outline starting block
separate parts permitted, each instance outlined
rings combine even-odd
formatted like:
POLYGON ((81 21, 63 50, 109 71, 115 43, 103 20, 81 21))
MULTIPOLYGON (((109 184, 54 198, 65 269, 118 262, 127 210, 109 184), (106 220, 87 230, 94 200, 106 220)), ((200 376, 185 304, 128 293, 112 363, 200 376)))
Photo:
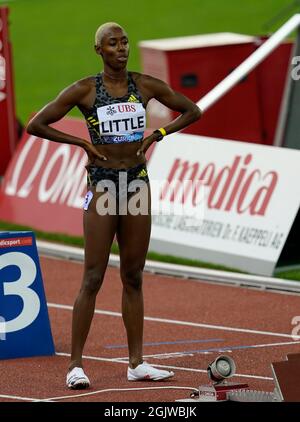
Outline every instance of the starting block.
POLYGON ((196 391, 190 395, 190 398, 177 400, 175 401, 182 402, 222 402, 226 401, 245 402, 278 402, 282 401, 278 392, 276 388, 273 392, 267 392, 256 390, 250 390, 248 384, 238 383, 232 383, 222 382, 222 383, 211 385, 203 385, 199 386, 199 390, 196 391))
POLYGON ((199 400, 204 401, 222 401, 227 400, 227 396, 229 392, 237 390, 246 389, 249 387, 247 383, 243 384, 228 382, 224 381, 224 382, 217 383, 213 385, 207 385, 199 386, 199 400))
POLYGON ((233 376, 235 372, 235 364, 232 358, 225 356, 219 356, 207 367, 208 376, 212 383, 205 385, 200 385, 194 392, 190 394, 190 398, 175 400, 178 402, 218 402, 226 401, 247 402, 286 402, 293 401, 300 402, 300 354, 289 354, 286 361, 280 362, 275 362, 271 365, 274 376, 275 388, 273 392, 268 392, 250 389, 247 383, 239 383, 229 382, 225 379, 233 376))
POLYGON ((236 383, 224 381, 223 382, 211 384, 204 385, 200 385, 198 390, 197 390, 191 394, 189 399, 181 399, 176 401, 185 402, 215 402, 224 401, 228 400, 228 393, 235 391, 243 390, 243 391, 249 387, 247 383, 236 383))
POLYGON ((55 355, 55 350, 50 325, 47 306, 35 237, 34 232, 0 232, 0 359, 5 359, 34 356, 55 355))

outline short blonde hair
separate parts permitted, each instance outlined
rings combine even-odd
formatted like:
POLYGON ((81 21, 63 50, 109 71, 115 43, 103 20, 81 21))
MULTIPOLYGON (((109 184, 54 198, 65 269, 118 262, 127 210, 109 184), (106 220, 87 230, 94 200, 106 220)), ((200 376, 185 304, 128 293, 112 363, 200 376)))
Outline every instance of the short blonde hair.
POLYGON ((97 46, 101 45, 103 37, 106 31, 111 28, 118 28, 123 29, 118 23, 114 22, 109 22, 102 24, 97 30, 95 34, 95 45, 97 46))

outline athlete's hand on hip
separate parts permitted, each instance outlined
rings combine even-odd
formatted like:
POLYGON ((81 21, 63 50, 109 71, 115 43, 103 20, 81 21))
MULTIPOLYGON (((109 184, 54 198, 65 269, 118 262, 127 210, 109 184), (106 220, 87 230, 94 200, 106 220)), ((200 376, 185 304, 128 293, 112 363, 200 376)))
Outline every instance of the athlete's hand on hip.
POLYGON ((98 160, 102 161, 107 160, 107 157, 103 155, 96 149, 94 145, 87 141, 85 145, 83 147, 86 152, 88 156, 88 162, 87 166, 94 164, 95 164, 96 160, 98 160))
POLYGON ((151 145, 152 143, 156 141, 156 136, 152 134, 144 139, 141 146, 137 151, 136 155, 138 156, 142 154, 143 153, 145 154, 148 149, 151 145))

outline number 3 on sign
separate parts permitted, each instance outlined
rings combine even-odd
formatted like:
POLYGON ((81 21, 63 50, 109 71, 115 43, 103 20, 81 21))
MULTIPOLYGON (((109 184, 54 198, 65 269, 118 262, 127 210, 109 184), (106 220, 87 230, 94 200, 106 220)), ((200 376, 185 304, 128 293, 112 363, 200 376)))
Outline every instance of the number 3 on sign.
POLYGON ((10 252, 0 256, 0 271, 4 268, 11 265, 19 267, 20 271, 20 277, 18 280, 11 282, 4 282, 3 285, 4 296, 11 295, 17 295, 21 297, 23 301, 23 308, 21 313, 17 317, 12 320, 5 321, 5 327, 6 333, 18 331, 27 327, 35 320, 39 313, 40 309, 40 299, 36 292, 29 288, 35 280, 37 272, 36 265, 31 257, 21 252, 10 252))

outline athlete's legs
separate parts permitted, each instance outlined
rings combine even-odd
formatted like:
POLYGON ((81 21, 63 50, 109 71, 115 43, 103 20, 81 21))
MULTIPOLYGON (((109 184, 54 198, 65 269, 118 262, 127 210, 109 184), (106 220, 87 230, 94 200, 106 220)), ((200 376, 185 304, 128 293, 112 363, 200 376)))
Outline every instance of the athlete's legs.
POLYGON ((143 337, 143 324, 144 314, 142 284, 142 275, 149 243, 151 228, 151 215, 150 192, 149 185, 146 185, 144 191, 144 200, 146 200, 148 205, 147 215, 120 215, 118 224, 117 235, 120 251, 120 272, 123 285, 122 304, 122 315, 127 334, 129 354, 129 367, 134 368, 143 361, 142 355, 143 337))
POLYGON ((83 219, 84 227, 85 251, 84 273, 82 285, 78 296, 75 302, 73 311, 72 332, 72 349, 71 360, 69 369, 82 366, 82 355, 83 349, 90 327, 94 312, 96 296, 102 284, 109 257, 110 250, 113 239, 116 232, 118 217, 117 215, 99 215, 96 209, 96 204, 99 194, 95 194, 95 190, 93 190, 94 196, 89 206, 87 211, 84 211, 83 219))

